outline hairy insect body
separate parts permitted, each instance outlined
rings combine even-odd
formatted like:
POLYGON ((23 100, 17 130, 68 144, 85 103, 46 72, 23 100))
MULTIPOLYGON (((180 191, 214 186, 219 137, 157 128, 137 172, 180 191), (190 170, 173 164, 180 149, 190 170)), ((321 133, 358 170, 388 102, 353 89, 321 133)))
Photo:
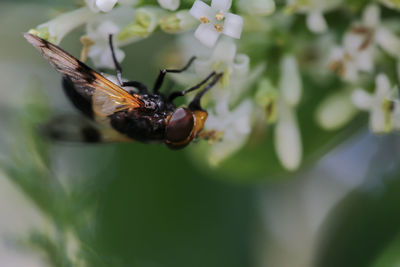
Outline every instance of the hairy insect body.
POLYGON ((111 51, 117 71, 118 85, 86 65, 59 47, 52 44, 45 40, 26 32, 24 36, 56 70, 60 72, 63 78, 62 82, 64 91, 72 104, 88 118, 90 122, 66 117, 51 121, 43 132, 54 139, 69 141, 81 141, 94 143, 103 142, 123 142, 133 140, 149 143, 153 142, 164 143, 172 149, 179 149, 184 147, 194 140, 203 129, 207 116, 207 112, 201 108, 200 99, 207 91, 215 85, 222 76, 222 73, 213 72, 198 84, 186 90, 172 92, 166 98, 159 90, 167 72, 178 73, 187 69, 195 58, 190 59, 187 65, 179 70, 162 70, 156 80, 153 90, 150 92, 145 85, 137 81, 130 81, 124 82, 121 77, 121 70, 114 53, 112 42, 112 36, 109 37, 111 51), (187 107, 176 107, 173 100, 197 89, 201 89, 187 107), (139 89, 133 93, 122 88, 132 86, 139 89))
POLYGON ((143 142, 161 142, 165 139, 165 134, 167 119, 176 108, 171 102, 166 104, 161 100, 152 102, 156 108, 152 109, 144 108, 146 109, 136 109, 117 112, 109 116, 111 126, 119 132, 124 134, 133 139, 143 142))

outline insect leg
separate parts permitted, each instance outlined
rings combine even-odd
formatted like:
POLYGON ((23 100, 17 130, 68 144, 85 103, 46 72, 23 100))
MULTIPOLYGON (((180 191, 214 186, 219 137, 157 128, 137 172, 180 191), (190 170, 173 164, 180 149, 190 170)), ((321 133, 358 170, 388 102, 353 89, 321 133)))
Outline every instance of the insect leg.
POLYGON ((124 82, 122 79, 122 69, 116 57, 114 48, 113 43, 113 38, 112 40, 113 35, 111 33, 109 36, 109 43, 111 51, 113 61, 116 69, 117 77, 118 83, 119 81, 120 86, 124 87, 127 86, 133 86, 137 88, 138 88, 139 92, 142 93, 147 93, 148 91, 147 87, 143 84, 140 82, 136 81, 132 81, 124 82))
POLYGON ((206 87, 196 94, 196 95, 189 105, 189 109, 193 111, 194 110, 202 110, 201 106, 200 101, 203 95, 209 90, 219 81, 223 74, 224 73, 219 73, 215 75, 213 79, 206 87))
POLYGON ((193 57, 191 57, 187 64, 181 69, 164 69, 160 70, 160 72, 157 78, 153 88, 153 93, 158 93, 159 90, 164 80, 166 73, 180 73, 188 69, 193 62, 196 58, 194 55, 193 57))
POLYGON ((170 101, 174 100, 176 97, 183 96, 190 92, 191 92, 201 87, 202 86, 214 76, 216 75, 216 72, 212 72, 203 80, 198 84, 186 90, 182 91, 176 91, 171 93, 168 99, 170 101))
POLYGON ((148 93, 148 87, 143 84, 137 81, 126 81, 128 82, 123 82, 122 85, 124 87, 128 86, 132 86, 138 89, 140 93, 145 94, 143 93, 148 93))

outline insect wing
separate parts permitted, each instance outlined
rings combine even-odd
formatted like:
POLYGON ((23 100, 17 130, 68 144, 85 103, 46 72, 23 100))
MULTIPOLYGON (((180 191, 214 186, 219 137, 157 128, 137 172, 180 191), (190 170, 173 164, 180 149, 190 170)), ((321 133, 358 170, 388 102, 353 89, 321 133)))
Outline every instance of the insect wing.
POLYGON ((25 33, 24 36, 41 54, 56 70, 65 75, 71 80, 79 94, 87 98, 91 98, 93 110, 96 116, 105 117, 114 113, 114 112, 126 109, 133 109, 142 107, 145 105, 137 95, 131 95, 123 89, 107 79, 62 49, 57 46, 52 44, 47 41, 29 33, 25 33))

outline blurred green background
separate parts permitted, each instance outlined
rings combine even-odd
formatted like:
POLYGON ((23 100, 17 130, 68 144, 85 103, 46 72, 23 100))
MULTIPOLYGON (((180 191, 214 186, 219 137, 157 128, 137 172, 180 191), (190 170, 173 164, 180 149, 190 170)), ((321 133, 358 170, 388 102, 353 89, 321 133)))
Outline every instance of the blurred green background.
MULTIPOLYGON (((76 3, 68 1, 1 1, 0 3, 0 155, 0 266, 86 266, 191 267, 307 266, 398 266, 400 262, 400 188, 399 179, 400 139, 396 135, 381 137, 371 136, 366 128, 352 127, 339 133, 321 134, 310 126, 307 131, 314 132, 315 136, 305 135, 305 146, 314 147, 307 157, 306 165, 296 174, 283 173, 272 153, 261 153, 264 148, 271 151, 272 141, 249 146, 221 168, 209 168, 197 162, 196 158, 186 151, 172 151, 163 146, 138 144, 90 145, 50 144, 36 135, 35 126, 55 114, 74 112, 60 90, 60 77, 22 37, 21 33, 49 19, 55 11, 73 9, 76 3), (332 146, 325 143, 343 144, 326 154, 332 146)), ((127 60, 122 64, 127 75, 141 78, 146 83, 151 83, 159 69, 160 44, 174 42, 170 36, 159 34, 126 48, 127 60)), ((60 45, 75 55, 79 55, 79 32, 67 37, 60 45)), ((299 119, 307 125, 311 125, 310 116, 304 116, 299 119)))

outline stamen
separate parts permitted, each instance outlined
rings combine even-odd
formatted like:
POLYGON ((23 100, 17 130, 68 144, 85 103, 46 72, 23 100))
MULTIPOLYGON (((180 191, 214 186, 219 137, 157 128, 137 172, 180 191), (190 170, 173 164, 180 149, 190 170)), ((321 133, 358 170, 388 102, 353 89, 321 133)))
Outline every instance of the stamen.
POLYGON ((200 21, 205 24, 210 22, 210 20, 206 17, 200 17, 200 21))
POLYGON ((223 13, 219 11, 216 15, 215 18, 219 21, 221 21, 225 18, 223 13))
POLYGON ((219 33, 223 31, 223 26, 219 24, 214 24, 214 26, 217 32, 219 32, 219 33))
POLYGON ((81 44, 82 42, 82 48, 81 52, 80 59, 82 62, 86 62, 88 55, 90 45, 91 46, 95 44, 96 43, 87 36, 83 36, 80 39, 81 44))

